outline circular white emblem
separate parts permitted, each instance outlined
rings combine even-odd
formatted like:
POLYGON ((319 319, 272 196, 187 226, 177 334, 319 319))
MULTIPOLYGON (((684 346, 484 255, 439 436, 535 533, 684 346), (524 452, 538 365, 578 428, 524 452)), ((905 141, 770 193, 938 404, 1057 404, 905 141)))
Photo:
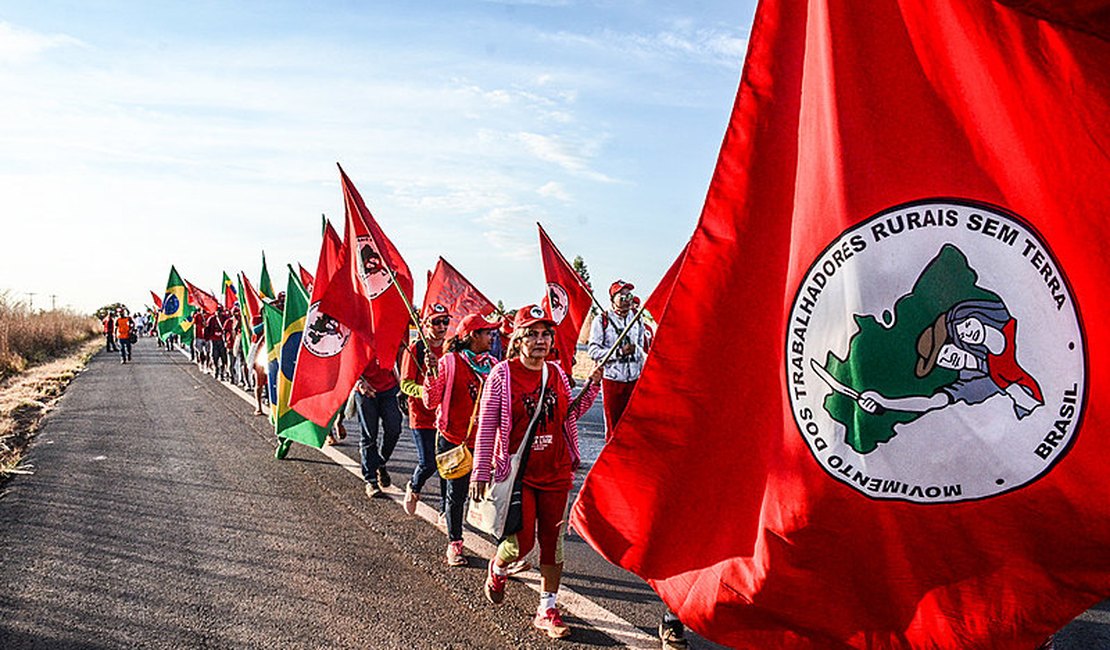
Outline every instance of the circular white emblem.
POLYGON ((531 306, 529 313, 532 318, 544 318, 547 314, 541 307, 537 306, 531 306))
POLYGON ((366 289, 370 299, 376 298, 390 287, 391 279, 372 237, 367 235, 357 236, 356 242, 359 252, 359 260, 358 273, 366 289))
POLYGON ((302 340, 305 348, 314 355, 320 357, 330 357, 339 354, 345 346, 350 336, 350 330, 333 318, 318 311, 319 302, 311 304, 306 315, 306 324, 302 340))
POLYGON ((989 497, 1023 487, 1046 473, 1070 450, 1087 396, 1085 343, 1078 310, 1063 271, 1044 240, 1023 220, 994 206, 944 199, 895 206, 843 232, 813 262, 797 289, 786 330, 785 381, 796 425, 816 460, 829 475, 870 497, 924 503, 958 502, 989 497))
POLYGON ((565 289, 560 285, 556 283, 548 283, 548 301, 552 318, 557 325, 563 321, 567 314, 569 306, 569 298, 565 289))

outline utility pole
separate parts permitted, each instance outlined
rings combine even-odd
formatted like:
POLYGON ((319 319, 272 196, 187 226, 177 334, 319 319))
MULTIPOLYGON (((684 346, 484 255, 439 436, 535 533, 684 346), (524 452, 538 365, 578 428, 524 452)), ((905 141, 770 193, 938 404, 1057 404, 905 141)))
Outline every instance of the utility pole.
POLYGON ((55 311, 56 309, 56 294, 50 294, 51 302, 51 311, 55 311))
POLYGON ((27 292, 27 293, 29 300, 29 311, 33 311, 33 299, 36 294, 37 293, 31 292, 27 292))

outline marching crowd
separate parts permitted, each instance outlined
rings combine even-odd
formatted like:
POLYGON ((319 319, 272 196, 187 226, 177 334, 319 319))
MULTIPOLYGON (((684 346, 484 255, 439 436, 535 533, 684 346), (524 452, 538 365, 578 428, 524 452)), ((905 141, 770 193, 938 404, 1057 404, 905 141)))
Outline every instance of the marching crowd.
MULTIPOLYGON (((571 634, 556 602, 563 570, 568 501, 579 460, 578 420, 602 393, 607 440, 622 413, 643 366, 652 332, 641 320, 633 285, 618 280, 609 287, 612 308, 596 315, 590 328, 588 352, 595 365, 579 393, 571 391, 576 382, 553 360, 556 322, 542 305, 528 305, 494 322, 475 312, 454 322, 445 306, 431 303, 419 316, 420 332, 399 354, 397 368, 383 368, 372 360, 356 383, 344 412, 358 418, 360 462, 367 497, 380 498, 393 481, 387 467, 402 431, 403 410, 407 415, 418 460, 407 476, 401 507, 412 516, 429 482, 438 476, 441 498, 438 509, 448 537, 443 561, 452 568, 469 565, 463 545, 464 522, 493 534, 500 542, 487 565, 483 593, 494 606, 505 600, 509 575, 533 568, 526 558, 536 548, 542 589, 533 625, 553 639, 571 634), (513 507, 499 506, 495 512, 483 512, 481 506, 490 491, 508 483, 513 507)), ((249 340, 243 341, 237 315, 222 306, 209 313, 198 307, 192 318, 191 358, 215 377, 254 391, 259 415, 268 396, 262 322, 253 322, 249 340)), ((118 346, 124 364, 130 359, 130 343, 138 333, 155 335, 155 321, 145 314, 132 318, 122 310, 103 321, 109 350, 118 346)), ((686 648, 683 624, 668 610, 658 629, 663 648, 686 648)), ((347 435, 339 416, 325 444, 336 444, 347 435)), ((173 350, 175 334, 157 342, 173 350)), ((284 296, 280 293, 272 304, 281 309, 284 296)))

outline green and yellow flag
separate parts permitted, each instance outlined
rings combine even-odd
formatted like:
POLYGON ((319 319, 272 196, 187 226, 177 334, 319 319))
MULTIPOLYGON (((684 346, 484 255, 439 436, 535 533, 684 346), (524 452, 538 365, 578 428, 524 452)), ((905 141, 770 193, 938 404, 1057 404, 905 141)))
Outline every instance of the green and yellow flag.
POLYGON ((282 333, 282 311, 275 307, 269 301, 262 301, 262 307, 264 336, 263 340, 267 354, 267 378, 268 398, 271 406, 270 413, 271 423, 276 425, 277 419, 277 379, 279 371, 279 356, 282 333))
POLYGON ((160 338, 165 339, 172 334, 178 334, 184 343, 191 341, 193 332, 191 317, 193 310, 189 307, 187 299, 188 295, 185 285, 175 268, 172 264, 162 302, 162 306, 158 316, 157 327, 160 338))
POLYGON ((305 289, 293 269, 290 267, 284 308, 282 333, 279 349, 279 370, 276 409, 277 414, 276 429, 277 436, 318 448, 322 447, 331 427, 320 427, 290 408, 289 403, 294 373, 309 304, 309 298, 305 289))
POLYGON ((263 251, 262 258, 262 269, 259 287, 259 293, 265 298, 272 300, 276 298, 276 294, 274 291, 266 262, 265 254, 263 251))

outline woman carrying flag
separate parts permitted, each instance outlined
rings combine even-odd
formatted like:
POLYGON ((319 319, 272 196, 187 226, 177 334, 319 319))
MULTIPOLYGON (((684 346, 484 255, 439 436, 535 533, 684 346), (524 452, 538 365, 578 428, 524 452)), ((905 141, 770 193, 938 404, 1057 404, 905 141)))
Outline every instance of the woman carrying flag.
POLYGON ((482 499, 491 480, 503 482, 509 474, 510 456, 516 453, 532 428, 531 445, 522 455, 521 529, 506 533, 488 567, 484 591, 488 600, 496 605, 503 602, 509 564, 527 555, 538 539, 540 554, 541 598, 533 624, 552 638, 563 638, 571 632, 562 620, 555 602, 563 567, 563 545, 568 497, 579 462, 577 420, 589 409, 597 395, 602 374, 600 367, 594 369, 590 382, 578 399, 572 402, 569 381, 559 364, 546 361, 555 340, 555 323, 545 310, 535 304, 518 310, 507 358, 492 369, 482 395, 470 498, 482 499))

